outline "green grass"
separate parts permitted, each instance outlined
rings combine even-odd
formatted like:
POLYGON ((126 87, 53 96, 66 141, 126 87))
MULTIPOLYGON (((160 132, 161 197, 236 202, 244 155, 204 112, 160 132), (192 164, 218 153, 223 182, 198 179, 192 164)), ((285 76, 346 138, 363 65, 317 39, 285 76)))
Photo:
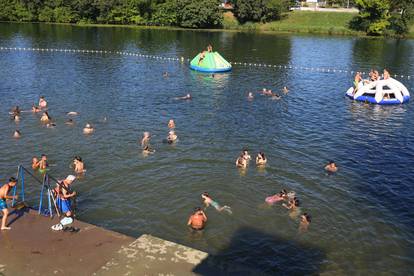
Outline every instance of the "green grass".
POLYGON ((351 19, 357 14, 353 13, 329 12, 295 11, 285 14, 285 17, 281 20, 268 23, 261 25, 260 29, 264 31, 287 32, 310 33, 344 35, 363 35, 363 33, 349 29, 348 24, 351 19))

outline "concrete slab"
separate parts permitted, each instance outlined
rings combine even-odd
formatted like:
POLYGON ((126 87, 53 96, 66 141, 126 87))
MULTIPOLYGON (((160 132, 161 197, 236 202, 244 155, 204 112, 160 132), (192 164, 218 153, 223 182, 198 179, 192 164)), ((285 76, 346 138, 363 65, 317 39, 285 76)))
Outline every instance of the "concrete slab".
POLYGON ((20 217, 13 213, 9 218, 11 230, 0 232, 0 274, 7 275, 91 275, 103 266, 121 246, 131 244, 135 239, 127 236, 75 220, 72 226, 79 228, 79 232, 75 233, 59 231, 52 231, 50 227, 59 222, 58 218, 51 219, 43 216, 39 216, 34 210, 22 212, 20 217))
POLYGON ((145 234, 130 244, 121 248, 108 263, 104 265, 101 269, 94 274, 99 276, 106 275, 194 275, 193 270, 195 266, 199 265, 202 261, 208 257, 207 253, 181 245, 152 236, 145 234))
MULTIPOLYGON (((149 235, 143 235, 136 239, 76 220, 71 226, 81 229, 77 233, 51 230, 51 226, 59 222, 58 218, 53 219, 39 215, 32 209, 9 215, 9 225, 13 229, 0 232, 0 275, 120 275, 195 275, 193 270, 202 263, 208 257, 207 253, 168 241, 149 235)), ((203 264, 202 268, 196 274, 223 275, 220 271, 209 265, 203 264)))

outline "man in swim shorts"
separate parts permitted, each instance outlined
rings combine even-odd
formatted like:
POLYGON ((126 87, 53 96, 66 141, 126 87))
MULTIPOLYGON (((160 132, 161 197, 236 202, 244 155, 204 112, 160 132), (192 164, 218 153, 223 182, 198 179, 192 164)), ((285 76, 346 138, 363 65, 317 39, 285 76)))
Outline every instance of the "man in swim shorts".
POLYGON ((6 223, 9 212, 8 211, 6 201, 8 199, 16 199, 18 198, 17 194, 16 196, 9 196, 8 193, 10 192, 11 188, 15 186, 17 182, 16 178, 12 177, 11 176, 8 183, 4 185, 0 188, 0 210, 2 210, 3 214, 1 225, 1 230, 8 230, 12 229, 10 227, 6 227, 6 223))
POLYGON ((203 230, 207 221, 207 217, 200 207, 196 207, 194 210, 194 212, 190 217, 187 224, 189 226, 194 230, 198 231, 203 230))
POLYGON ((56 203, 58 207, 61 211, 63 213, 68 217, 72 216, 72 211, 71 204, 70 200, 76 196, 76 192, 72 190, 70 186, 76 178, 74 175, 68 175, 64 180, 59 182, 54 190, 56 194, 56 203))

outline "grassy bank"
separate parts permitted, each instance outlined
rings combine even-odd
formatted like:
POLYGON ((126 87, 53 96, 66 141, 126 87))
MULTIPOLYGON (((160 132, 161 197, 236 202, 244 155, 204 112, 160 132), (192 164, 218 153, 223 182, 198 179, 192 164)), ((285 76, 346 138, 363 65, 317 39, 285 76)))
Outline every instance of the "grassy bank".
MULTIPOLYGON (((281 33, 298 33, 317 34, 340 35, 365 36, 364 32, 355 31, 350 29, 348 26, 349 21, 356 15, 355 13, 341 12, 324 12, 302 11, 294 11, 284 15, 281 20, 271 22, 263 24, 257 23, 248 23, 240 25, 231 13, 226 13, 224 16, 224 29, 234 29, 250 31, 261 31, 281 33)), ((414 25, 413 25, 408 36, 409 38, 414 38, 414 25)))

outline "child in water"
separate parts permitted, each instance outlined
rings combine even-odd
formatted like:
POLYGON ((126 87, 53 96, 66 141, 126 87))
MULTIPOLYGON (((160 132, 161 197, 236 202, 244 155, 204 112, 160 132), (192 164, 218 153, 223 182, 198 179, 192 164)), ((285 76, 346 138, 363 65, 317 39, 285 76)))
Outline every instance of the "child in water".
POLYGON ((81 157, 79 156, 75 156, 73 162, 74 167, 74 171, 78 174, 81 174, 85 172, 86 171, 84 167, 84 162, 83 162, 81 157))
POLYGON ((230 214, 232 214, 231 208, 230 207, 225 205, 226 206, 221 207, 218 202, 217 202, 213 200, 212 199, 207 192, 204 192, 201 196, 206 207, 204 208, 206 208, 211 205, 212 206, 218 211, 220 212, 224 210, 228 212, 230 214))
POLYGON ((311 216, 309 214, 305 213, 301 216, 301 219, 299 227, 299 232, 301 233, 306 232, 311 222, 311 216))
POLYGON ((337 172, 338 169, 335 162, 331 160, 325 167, 325 170, 328 172, 332 173, 337 172))
POLYGON ((171 129, 175 129, 175 123, 173 119, 170 119, 168 123, 168 128, 171 129))
POLYGON ((32 160, 32 169, 35 170, 39 168, 39 161, 37 157, 33 157, 32 160))

